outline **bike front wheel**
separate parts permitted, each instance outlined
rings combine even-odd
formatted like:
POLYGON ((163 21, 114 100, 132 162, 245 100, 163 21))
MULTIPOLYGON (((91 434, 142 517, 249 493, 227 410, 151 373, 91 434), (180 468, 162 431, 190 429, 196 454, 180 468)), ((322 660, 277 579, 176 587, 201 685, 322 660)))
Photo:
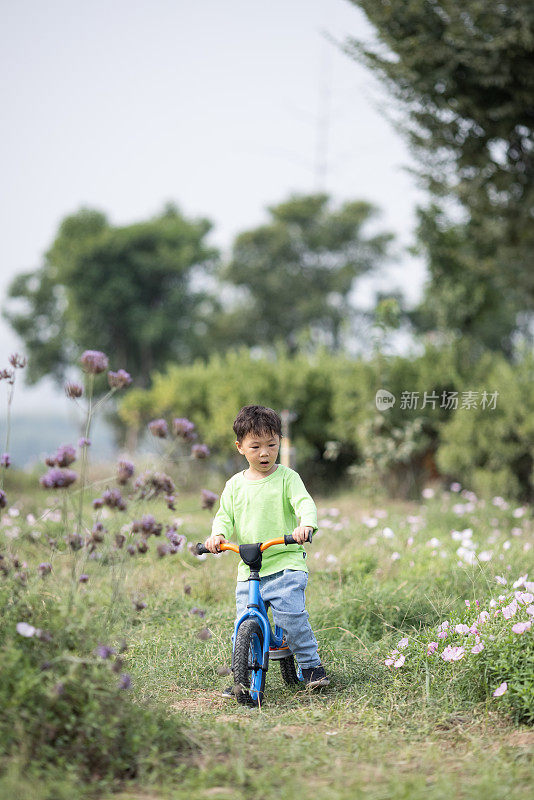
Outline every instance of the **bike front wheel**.
MULTIPOLYGON (((234 664, 233 669, 236 688, 235 692, 238 702, 245 705, 260 706, 263 702, 266 672, 263 668, 263 648, 264 638, 262 629, 259 623, 253 619, 247 619, 240 626, 237 633, 234 651, 234 664)), ((266 661, 266 668, 268 661, 268 655, 266 661)))

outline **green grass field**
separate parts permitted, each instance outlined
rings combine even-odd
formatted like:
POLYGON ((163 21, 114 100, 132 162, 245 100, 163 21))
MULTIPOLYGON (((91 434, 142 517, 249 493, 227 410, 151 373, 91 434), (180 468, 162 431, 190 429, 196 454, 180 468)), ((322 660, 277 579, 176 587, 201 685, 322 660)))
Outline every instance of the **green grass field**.
MULTIPOLYGON (((488 622, 485 652, 472 656, 473 637, 459 662, 446 662, 437 654, 427 655, 426 646, 445 619, 453 625, 477 607, 509 591, 520 576, 533 575, 533 523, 527 510, 450 493, 411 504, 359 497, 353 494, 318 499, 320 530, 309 549, 307 607, 332 684, 315 695, 282 684, 278 663, 270 664, 264 706, 254 710, 219 697, 228 682, 237 559, 232 553, 197 559, 186 550, 159 558, 155 546, 166 539, 149 538, 149 552, 133 556, 112 546, 114 534, 143 513, 154 513, 163 523, 178 519, 177 529, 192 543, 206 538, 213 512, 200 509, 200 492, 179 497, 176 512, 168 511, 160 501, 121 512, 105 512, 106 539, 94 549, 101 557, 89 558, 85 547, 73 554, 59 544, 51 552, 46 537, 60 541, 65 524, 73 525, 75 504, 40 520, 43 508, 54 508, 54 495, 26 491, 17 518, 3 512, 4 558, 17 555, 27 563, 27 621, 46 628, 48 602, 56 604, 62 631, 54 634, 54 644, 11 636, 11 647, 58 647, 66 630, 83 631, 83 643, 68 644, 68 653, 88 657, 98 643, 118 648, 123 638, 129 644, 121 670, 131 676, 132 686, 122 693, 135 707, 164 709, 184 740, 148 740, 134 775, 114 779, 97 768, 81 781, 75 764, 61 759, 46 766, 20 736, 16 749, 4 747, 0 796, 17 800, 60 800, 77 796, 145 800, 149 798, 335 798, 446 798, 523 799, 532 793, 534 733, 528 724, 533 687, 532 630, 515 635, 498 620, 488 622), (408 641, 405 663, 396 668, 383 663, 404 636, 408 641), (34 573, 39 562, 51 562, 52 571, 42 578, 34 573), (493 691, 504 680, 509 690, 501 697, 493 697, 493 691)), ((523 604, 512 621, 529 619, 523 604)), ((143 741, 145 718, 139 718, 139 735, 143 741)))

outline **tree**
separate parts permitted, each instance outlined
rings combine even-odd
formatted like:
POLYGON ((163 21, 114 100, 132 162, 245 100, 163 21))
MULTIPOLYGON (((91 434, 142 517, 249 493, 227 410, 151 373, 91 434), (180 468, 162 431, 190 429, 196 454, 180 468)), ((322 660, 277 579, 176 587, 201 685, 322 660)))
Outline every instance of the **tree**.
POLYGON ((518 330, 527 334, 518 312, 521 297, 508 285, 506 276, 495 268, 494 250, 491 244, 478 242, 470 236, 469 226, 464 223, 453 224, 438 205, 432 204, 426 209, 418 209, 417 239, 426 255, 429 274, 421 303, 408 315, 417 330, 421 332, 440 331, 461 341, 466 364, 480 357, 484 349, 502 352, 508 359, 513 356, 515 336, 518 330))
MULTIPOLYGON (((528 0, 490 4, 475 0, 459 3, 446 0, 350 0, 362 9, 376 30, 377 42, 370 46, 352 39, 346 48, 373 71, 386 86, 403 112, 398 124, 414 150, 421 166, 419 174, 435 197, 454 196, 464 211, 465 230, 461 237, 470 240, 474 254, 480 249, 483 257, 464 260, 470 280, 480 285, 490 274, 494 289, 505 293, 507 305, 518 303, 516 311, 534 311, 534 274, 530 265, 534 236, 534 5, 528 0)), ((451 227, 451 239, 460 231, 457 225, 451 227)))
POLYGON ((128 370, 138 385, 148 386, 151 371, 171 360, 185 362, 207 352, 206 320, 213 312, 215 301, 200 287, 201 277, 214 269, 217 252, 204 242, 212 224, 204 219, 189 221, 173 206, 168 206, 162 214, 149 221, 123 227, 112 227, 101 212, 84 209, 64 219, 41 268, 34 272, 19 276, 10 284, 8 296, 12 300, 3 314, 24 342, 29 359, 29 379, 32 384, 51 373, 59 383, 63 380, 67 366, 82 349, 97 349, 114 354, 114 363, 128 370))
POLYGON ((356 279, 374 269, 385 259, 392 236, 389 232, 366 236, 363 230, 378 212, 371 204, 361 201, 348 202, 333 211, 329 206, 329 197, 325 194, 310 195, 294 195, 286 202, 269 208, 271 219, 268 224, 240 234, 235 240, 230 260, 221 273, 221 279, 240 291, 240 299, 220 322, 221 328, 239 329, 242 342, 250 346, 270 346, 282 340, 293 353, 305 342, 324 345, 338 351, 343 345, 344 332, 354 313, 351 304, 351 295, 356 279))

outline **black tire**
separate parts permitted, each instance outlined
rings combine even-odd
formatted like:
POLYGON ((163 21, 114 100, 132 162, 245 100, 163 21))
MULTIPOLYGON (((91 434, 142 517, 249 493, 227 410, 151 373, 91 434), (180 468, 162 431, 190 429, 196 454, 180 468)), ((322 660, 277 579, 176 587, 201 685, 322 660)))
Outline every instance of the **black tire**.
POLYGON ((233 668, 236 698, 240 704, 255 706, 260 706, 263 701, 266 675, 264 670, 258 669, 261 665, 258 658, 254 656, 254 647, 263 651, 263 632, 259 623, 252 619, 247 619, 240 626, 237 634, 234 651, 234 663, 233 668), (260 681, 259 692, 255 692, 252 697, 250 693, 251 682, 260 672, 260 681), (254 662, 259 666, 255 670, 251 668, 254 662))
POLYGON ((297 674, 294 656, 292 655, 280 660, 280 665, 281 675, 284 681, 288 685, 299 685, 300 683, 297 674))

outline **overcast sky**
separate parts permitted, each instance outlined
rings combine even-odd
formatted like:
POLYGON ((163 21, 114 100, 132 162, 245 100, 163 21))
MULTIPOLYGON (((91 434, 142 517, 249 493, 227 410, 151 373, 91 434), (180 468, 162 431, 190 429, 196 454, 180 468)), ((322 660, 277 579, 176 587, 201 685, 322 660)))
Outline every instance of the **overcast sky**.
MULTIPOLYGON (((1 183, 0 292, 2 303, 7 285, 15 274, 37 268, 63 217, 85 205, 103 210, 114 224, 127 224, 154 215, 171 199, 189 216, 208 216, 215 224, 212 241, 225 250, 236 233, 266 220, 265 206, 284 200, 291 192, 308 192, 319 188, 317 148, 328 129, 328 146, 318 148, 327 158, 325 186, 335 200, 366 199, 382 208, 381 226, 397 233, 399 253, 411 241, 415 205, 423 199, 404 168, 411 163, 407 149, 378 106, 387 99, 370 74, 326 40, 325 32, 339 41, 349 36, 372 38, 372 32, 361 13, 346 0, 200 0, 46 0, 1 0, 0 48, 2 124, 0 128, 1 183)), ((424 275, 422 264, 405 254, 378 280, 361 285, 357 301, 367 305, 376 288, 401 286, 411 301, 418 297, 424 275)), ((43 383, 38 389, 18 391, 17 410, 51 407, 55 394, 43 383)), ((5 366, 9 353, 22 347, 2 320, 0 324, 0 367, 5 366)))

